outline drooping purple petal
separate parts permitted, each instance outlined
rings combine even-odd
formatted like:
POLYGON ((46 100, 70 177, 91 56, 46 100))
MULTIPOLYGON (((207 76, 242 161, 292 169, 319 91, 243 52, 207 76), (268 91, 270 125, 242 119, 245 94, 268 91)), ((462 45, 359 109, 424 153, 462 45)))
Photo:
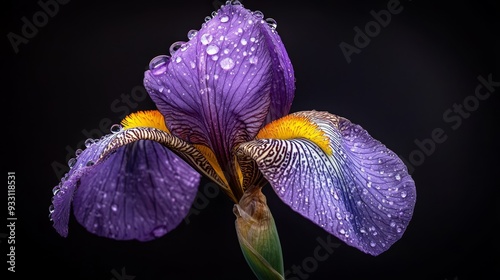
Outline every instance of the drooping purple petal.
POLYGON ((98 235, 116 239, 135 239, 144 241, 159 237, 170 231, 179 224, 188 212, 194 199, 201 176, 185 162, 167 148, 156 142, 147 140, 140 140, 117 148, 113 151, 109 151, 109 145, 124 132, 117 133, 108 135, 99 141, 94 143, 86 149, 76 158, 76 162, 66 177, 65 181, 56 187, 53 202, 53 211, 51 215, 56 231, 63 236, 67 236, 70 211, 72 202, 76 219, 89 231, 98 235))
POLYGON ((223 167, 231 158, 230 153, 235 145, 252 139, 267 119, 275 118, 288 112, 293 98, 294 86, 293 69, 279 36, 262 17, 261 13, 253 13, 242 6, 230 4, 222 7, 212 19, 204 24, 194 37, 184 44, 169 58, 157 58, 152 61, 152 70, 146 72, 144 82, 147 90, 159 109, 165 116, 169 130, 175 135, 188 142, 202 144, 212 148, 223 167))
POLYGON ((131 144, 121 147, 97 168, 93 169, 82 177, 74 198, 74 211, 76 219, 88 230, 94 234, 120 240, 136 239, 141 241, 145 241, 160 237, 177 227, 187 214, 195 197, 200 176, 182 160, 162 145, 152 141, 141 140, 131 144))
POLYGON ((86 144, 88 147, 75 158, 72 158, 69 163, 70 171, 62 178, 60 183, 53 189, 53 194, 50 217, 53 222, 53 226, 60 235, 66 237, 68 234, 68 225, 73 197, 82 176, 94 168, 95 163, 97 162, 104 149, 112 138, 112 134, 99 141, 87 140, 86 144))
MULTIPOLYGON (((261 139, 242 144, 239 149, 240 153, 254 158, 260 170, 281 199, 293 209, 348 244, 372 255, 377 255, 385 251, 395 242, 401 238, 412 217, 416 198, 415 184, 402 160, 393 152, 377 140, 372 138, 361 126, 350 123, 347 119, 324 112, 298 112, 292 115, 305 117, 328 137, 331 154, 327 153, 321 146, 304 136, 291 139, 261 139)), ((293 124, 284 123, 289 129, 294 129, 293 124)))

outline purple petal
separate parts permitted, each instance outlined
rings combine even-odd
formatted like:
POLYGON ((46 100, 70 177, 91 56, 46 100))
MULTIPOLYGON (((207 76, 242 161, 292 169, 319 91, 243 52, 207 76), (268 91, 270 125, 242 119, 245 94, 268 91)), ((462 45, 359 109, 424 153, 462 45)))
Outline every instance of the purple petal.
POLYGON ((54 223, 54 227, 59 234, 66 237, 68 233, 68 223, 72 202, 76 219, 89 231, 98 235, 118 239, 136 239, 144 241, 161 236, 177 226, 187 213, 194 199, 200 178, 198 173, 171 151, 160 144, 153 141, 141 140, 120 147, 113 151, 109 150, 109 145, 124 132, 109 135, 91 145, 76 158, 76 162, 60 184, 54 188, 53 207, 51 218, 54 223))
POLYGON ((74 212, 77 220, 89 231, 97 235, 120 240, 136 239, 141 241, 145 241, 160 237, 175 228, 187 214, 195 197, 200 177, 190 166, 168 149, 153 141, 141 140, 119 148, 105 161, 82 177, 74 199, 74 212))
POLYGON ((416 199, 416 191, 414 182, 401 159, 384 145, 370 136, 364 129, 346 119, 323 112, 298 112, 293 115, 305 116, 330 139, 330 147, 333 152, 330 156, 312 141, 300 138, 286 140, 272 139, 262 139, 240 145, 240 152, 253 157, 258 165, 260 170, 281 199, 293 209, 348 244, 372 255, 377 255, 385 251, 395 242, 401 238, 411 219, 416 199))
POLYGON ((96 162, 98 162, 99 157, 103 150, 112 139, 110 134, 103 139, 95 142, 91 139, 87 140, 89 145, 82 153, 75 158, 71 159, 69 164, 71 169, 61 180, 61 181, 53 190, 53 201, 51 207, 50 217, 53 222, 53 226, 60 235, 66 237, 68 233, 68 227, 71 205, 74 194, 82 176, 94 168, 96 162))
POLYGON ((240 5, 227 5, 218 10, 217 15, 203 25, 197 34, 172 55, 171 59, 159 58, 153 61, 153 70, 146 71, 144 81, 146 88, 159 109, 165 116, 169 130, 175 135, 188 142, 207 145, 216 153, 222 166, 231 159, 230 152, 235 145, 252 139, 267 119, 275 118, 288 112, 293 98, 294 86, 293 70, 285 49, 276 31, 272 29, 259 13, 253 13, 240 5))

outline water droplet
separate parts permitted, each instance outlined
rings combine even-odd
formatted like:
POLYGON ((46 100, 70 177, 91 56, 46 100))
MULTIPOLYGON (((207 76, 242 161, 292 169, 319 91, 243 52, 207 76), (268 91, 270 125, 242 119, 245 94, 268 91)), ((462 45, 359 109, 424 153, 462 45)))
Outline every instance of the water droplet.
POLYGON ((341 220, 342 219, 342 215, 338 212, 337 211, 335 215, 337 219, 341 220))
POLYGON ((169 51, 171 56, 173 56, 176 51, 182 47, 182 45, 186 42, 180 41, 176 41, 178 42, 175 42, 170 46, 169 51))
POLYGON ((110 129, 111 132, 113 133, 117 133, 121 131, 122 131, 122 126, 119 124, 113 124, 110 129))
POLYGON ((49 207, 49 212, 51 215, 54 211, 54 205, 51 204, 49 207))
POLYGON ((198 30, 193 29, 191 30, 187 33, 187 38, 190 40, 196 36, 198 32, 198 30))
POLYGON ((219 57, 217 55, 213 55, 215 56, 212 56, 212 59, 213 61, 217 61, 219 57))
POLYGON ((52 192, 54 196, 60 191, 60 186, 58 185, 56 186, 52 189, 52 192))
POLYGON ((111 205, 111 209, 114 213, 115 212, 118 210, 118 206, 116 204, 112 204, 114 205, 111 205))
POLYGON ((90 147, 94 142, 95 141, 91 138, 89 138, 85 140, 85 145, 86 147, 90 147))
POLYGON ((340 229, 339 232, 339 233, 343 235, 347 232, 343 229, 340 229))
POLYGON ((228 16, 224 16, 220 18, 220 21, 223 23, 225 23, 229 21, 229 17, 228 16))
POLYGON ((204 20, 206 22, 208 22, 212 19, 211 16, 206 16, 204 20))
POLYGON ((267 18, 266 20, 267 24, 272 28, 270 29, 275 29, 277 28, 277 24, 276 20, 275 20, 272 18, 267 18))
POLYGON ((158 75, 162 74, 166 71, 168 63, 170 60, 170 56, 164 55, 159 55, 152 59, 149 64, 149 67, 153 75, 158 75))
POLYGON ((207 33, 208 34, 203 34, 200 39, 200 40, 203 45, 207 45, 213 40, 213 36, 212 35, 207 33))
POLYGON ((402 191, 401 193, 401 197, 404 198, 407 196, 407 192, 406 191, 402 191))
POLYGON ((94 161, 91 160, 87 162, 86 165, 86 166, 90 166, 94 165, 94 161))
POLYGON ((209 45, 206 50, 207 54, 209 55, 213 55, 219 52, 219 47, 215 45, 209 45))
POLYGON ((258 18, 260 19, 264 18, 264 15, 261 11, 257 10, 253 12, 253 15, 258 18))
POLYGON ((256 56, 252 56, 249 58, 249 62, 252 64, 257 64, 258 60, 258 57, 256 56))
POLYGON ((396 224, 393 220, 390 224, 391 227, 395 227, 396 224))
POLYGON ((247 44, 247 40, 244 38, 243 37, 240 41, 240 42, 242 45, 246 45, 247 44))
POLYGON ((216 17, 217 13, 217 11, 213 11, 211 14, 212 19, 213 18, 216 17))
POLYGON ((178 56, 175 61, 177 62, 175 63, 180 63, 182 60, 182 58, 178 56))
POLYGON ((395 175, 395 179, 398 181, 402 180, 401 179, 401 178, 400 174, 396 174, 398 175, 395 175))
POLYGON ((371 188, 372 184, 373 183, 369 181, 368 183, 367 181, 367 187, 370 188, 371 188))
POLYGON ((75 156, 77 157, 84 151, 81 149, 77 149, 75 152, 75 156))
POLYGON ((243 6, 241 2, 237 0, 233 1, 232 0, 232 5, 243 6))
POLYGON ((220 61, 220 65, 224 70, 228 70, 232 69, 235 65, 235 63, 231 58, 227 57, 228 58, 225 58, 220 61))
POLYGON ((68 166, 71 168, 73 168, 73 167, 77 161, 76 158, 71 158, 68 162, 68 166))
POLYGON ((166 226, 160 226, 156 227, 152 232, 152 235, 155 237, 160 237, 166 234, 167 232, 167 230, 166 226))

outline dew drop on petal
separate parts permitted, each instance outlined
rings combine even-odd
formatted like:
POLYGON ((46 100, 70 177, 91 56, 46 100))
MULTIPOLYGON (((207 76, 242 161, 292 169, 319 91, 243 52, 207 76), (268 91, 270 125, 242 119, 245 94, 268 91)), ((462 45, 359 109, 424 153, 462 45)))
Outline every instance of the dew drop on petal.
POLYGON ((209 45, 206 50, 207 54, 209 55, 213 55, 219 52, 219 47, 215 45, 209 45))
POLYGON ((228 58, 225 58, 220 61, 220 65, 224 70, 228 70, 232 69, 235 65, 235 63, 231 58, 227 57, 228 58))
POLYGON ((179 56, 178 56, 175 61, 177 62, 175 63, 180 63, 182 60, 183 59, 179 56))
POLYGON ((213 40, 213 36, 212 35, 207 33, 208 34, 203 34, 200 39, 200 40, 203 45, 207 45, 213 40))
POLYGON ((198 32, 197 30, 193 29, 191 30, 187 33, 187 38, 190 40, 196 36, 198 32))
POLYGON ((77 158, 72 158, 68 161, 68 165, 70 168, 74 168, 73 167, 75 164, 77 160, 75 159, 77 158))
POLYGON ((243 37, 240 41, 241 44, 243 45, 247 45, 247 40, 244 38, 243 37))
POLYGON ((77 157, 84 151, 81 149, 77 149, 75 152, 75 156, 77 157))
POLYGON ((258 57, 256 56, 252 56, 249 58, 249 62, 252 64, 257 64, 258 60, 258 57))
POLYGON ((181 48, 181 46, 186 42, 178 41, 176 42, 175 42, 171 45, 169 49, 170 55, 173 55, 177 50, 181 48))
POLYGON ((277 24, 276 20, 275 20, 272 18, 267 18, 266 21, 269 26, 273 29, 276 29, 277 28, 277 24))
POLYGON ((258 18, 260 19, 264 18, 264 15, 261 11, 257 10, 253 12, 253 15, 258 18))
POLYGON ((372 241, 371 243, 370 241, 370 246, 373 247, 377 246, 376 245, 376 243, 372 241))
POLYGON ((118 206, 116 204, 112 204, 114 205, 111 205, 111 209, 114 213, 115 212, 118 210, 118 206))
POLYGON ((401 193, 401 197, 404 198, 406 198, 407 194, 406 191, 402 191, 401 193))
POLYGON ((156 227, 152 232, 152 235, 155 237, 160 237, 166 234, 167 232, 167 230, 165 226, 160 226, 156 227))
POLYGON ((94 161, 88 161, 86 164, 86 166, 90 166, 94 165, 94 161))
POLYGON ((153 75, 159 75, 165 73, 167 68, 167 65, 170 59, 170 56, 164 55, 160 55, 155 57, 150 61, 149 66, 149 68, 151 71, 153 75))
POLYGON ((91 138, 89 138, 85 140, 85 145, 86 147, 90 147, 94 142, 95 141, 91 138))
POLYGON ((110 129, 111 132, 113 133, 117 133, 121 131, 122 131, 122 126, 119 124, 113 124, 110 129))
POLYGON ((220 21, 223 23, 225 23, 229 21, 229 17, 228 16, 224 16, 220 18, 220 21))

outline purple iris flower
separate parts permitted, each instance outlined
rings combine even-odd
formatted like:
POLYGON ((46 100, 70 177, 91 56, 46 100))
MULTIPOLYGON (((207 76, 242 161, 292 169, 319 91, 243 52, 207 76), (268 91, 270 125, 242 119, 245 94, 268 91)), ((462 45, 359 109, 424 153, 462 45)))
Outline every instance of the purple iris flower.
POLYGON ((112 128, 110 134, 101 138, 87 141, 86 148, 70 161, 70 170, 55 188, 50 214, 55 229, 61 236, 67 236, 71 207, 78 222, 93 234, 115 239, 148 241, 162 236, 178 226, 188 213, 197 192, 201 176, 205 176, 217 184, 235 204, 236 226, 243 252, 256 275, 259 265, 251 256, 263 255, 281 276, 283 267, 272 265, 274 253, 267 252, 272 245, 263 245, 254 237, 274 231, 272 218, 260 189, 269 185, 285 204, 347 244, 371 255, 379 255, 401 238, 411 220, 416 199, 415 184, 400 158, 361 127, 340 116, 321 111, 303 111, 289 114, 295 90, 294 69, 272 19, 265 19, 260 11, 251 12, 236 1, 226 3, 197 31, 188 33, 189 40, 172 46, 170 56, 160 55, 151 60, 150 69, 145 72, 144 85, 158 109, 133 113, 112 128), (259 221, 264 230, 253 228, 259 221))

